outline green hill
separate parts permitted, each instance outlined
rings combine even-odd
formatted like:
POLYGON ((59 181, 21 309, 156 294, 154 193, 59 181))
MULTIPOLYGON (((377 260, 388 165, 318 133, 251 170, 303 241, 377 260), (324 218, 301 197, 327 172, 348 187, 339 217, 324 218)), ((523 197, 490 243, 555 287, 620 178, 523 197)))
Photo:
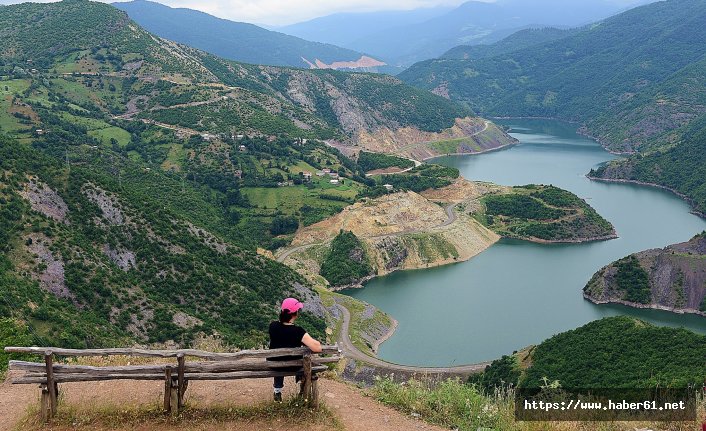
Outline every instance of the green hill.
MULTIPOLYGON (((112 4, 127 13, 131 18, 147 30, 161 37, 191 46, 225 58, 247 63, 308 68, 318 60, 329 65, 339 62, 358 62, 365 54, 333 45, 309 41, 262 28, 252 24, 231 21, 218 18, 196 10, 181 8, 172 8, 152 1, 137 0, 112 4)), ((372 71, 385 70, 385 63, 378 61, 378 66, 347 68, 372 71)))
POLYGON ((268 322, 276 315, 276 302, 291 294, 306 301, 305 326, 322 337, 326 310, 304 279, 288 268, 255 252, 258 247, 274 249, 290 241, 292 231, 338 212, 374 183, 356 163, 321 141, 327 138, 355 141, 358 131, 407 126, 424 130, 439 130, 453 125, 455 117, 468 115, 469 110, 384 75, 302 70, 240 64, 151 35, 129 19, 125 13, 109 5, 81 0, 67 0, 56 3, 11 5, 0 8, 0 232, 0 335, 4 342, 63 345, 69 347, 172 343, 190 346, 205 342, 234 347, 262 346, 268 322), (310 173, 328 168, 342 177, 337 184, 310 173))
POLYGON ((618 316, 594 321, 576 329, 558 334, 529 349, 497 360, 480 375, 472 376, 469 381, 479 384, 492 392, 493 387, 511 384, 527 388, 538 388, 555 381, 563 388, 570 389, 603 388, 642 388, 665 387, 682 388, 689 384, 702 384, 704 368, 701 358, 706 352, 706 337, 681 328, 657 327, 643 321, 625 316, 618 316))
POLYGON ((86 150, 74 156, 70 166, 28 146, 2 138, 0 142, 0 169, 4 178, 0 187, 0 244, 0 316, 21 323, 21 327, 28 328, 31 343, 80 347, 173 341, 182 345, 191 345, 208 338, 229 346, 260 346, 266 341, 268 323, 276 314, 276 303, 289 294, 309 299, 309 311, 304 319, 310 330, 323 335, 323 308, 301 278, 288 268, 240 247, 226 233, 220 236, 206 226, 228 225, 220 210, 193 185, 184 184, 164 173, 152 171, 128 160, 115 160, 109 149, 86 150))
POLYGON ((546 43, 564 38, 579 32, 581 28, 569 29, 561 29, 550 27, 545 28, 527 29, 516 32, 505 38, 492 44, 474 45, 462 45, 452 48, 439 58, 446 59, 475 60, 484 58, 488 58, 521 50, 534 46, 546 43))
POLYGON ((615 150, 630 150, 664 139, 665 135, 705 112, 703 108, 706 96, 696 77, 703 77, 706 48, 706 30, 701 24, 706 18, 706 4, 697 0, 669 0, 633 9, 585 28, 567 37, 518 50, 476 60, 440 59, 418 63, 400 75, 403 80, 426 89, 434 89, 443 84, 452 98, 464 102, 479 112, 496 116, 531 116, 554 117, 587 123, 588 131, 615 150))
POLYGON ((354 200, 367 182, 356 164, 322 142, 327 139, 355 142, 360 133, 409 127, 425 131, 438 131, 453 126, 455 118, 468 115, 470 111, 454 103, 384 75, 248 65, 218 58, 208 53, 156 37, 129 20, 125 13, 106 4, 81 0, 68 0, 56 3, 11 5, 0 9, 0 35, 4 43, 0 51, 0 132, 25 143, 31 143, 56 157, 72 158, 82 146, 109 148, 117 156, 167 171, 181 181, 199 185, 229 222, 211 226, 212 231, 232 231, 233 238, 252 248, 259 246, 274 249, 287 241, 271 223, 286 217, 308 225, 336 213, 354 200), (321 176, 305 181, 304 175, 326 167, 347 178, 335 186, 321 176))
POLYGON ((706 92, 703 82, 706 75, 706 28, 700 24, 706 20, 706 4, 696 0, 668 0, 633 9, 585 28, 567 37, 522 49, 510 51, 511 39, 487 50, 503 53, 491 57, 463 60, 463 50, 451 56, 457 59, 441 59, 418 63, 399 76, 405 81, 426 89, 439 89, 481 113, 496 116, 553 117, 583 123, 582 132, 597 138, 607 148, 613 151, 642 154, 623 161, 615 161, 590 175, 611 180, 629 180, 656 184, 678 191, 692 200, 698 211, 704 212, 706 199, 703 169, 703 132, 706 128, 706 92))

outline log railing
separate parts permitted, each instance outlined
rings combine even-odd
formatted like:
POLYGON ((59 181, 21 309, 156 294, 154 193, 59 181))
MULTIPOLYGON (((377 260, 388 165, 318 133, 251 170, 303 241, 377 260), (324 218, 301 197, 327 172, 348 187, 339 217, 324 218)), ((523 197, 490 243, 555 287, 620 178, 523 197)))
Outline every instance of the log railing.
POLYGON ((42 418, 47 421, 56 414, 59 390, 58 383, 64 383, 115 380, 163 380, 165 384, 164 409, 169 413, 174 405, 180 410, 184 405, 184 396, 190 380, 228 380, 301 375, 301 395, 311 406, 318 406, 317 374, 327 369, 327 365, 341 360, 337 346, 324 346, 321 354, 334 356, 322 357, 306 348, 275 349, 269 350, 246 350, 229 353, 218 353, 191 349, 169 350, 153 350, 124 348, 108 349, 68 349, 49 347, 6 347, 4 352, 37 354, 44 357, 44 363, 10 360, 9 370, 25 372, 19 376, 13 373, 11 384, 39 384, 42 391, 42 418), (56 363, 55 356, 72 357, 113 356, 134 356, 158 358, 176 358, 176 364, 156 364, 117 366, 93 366, 56 363), (302 356, 302 359, 279 361, 267 360, 284 356, 302 356), (206 361, 187 362, 187 357, 206 361))

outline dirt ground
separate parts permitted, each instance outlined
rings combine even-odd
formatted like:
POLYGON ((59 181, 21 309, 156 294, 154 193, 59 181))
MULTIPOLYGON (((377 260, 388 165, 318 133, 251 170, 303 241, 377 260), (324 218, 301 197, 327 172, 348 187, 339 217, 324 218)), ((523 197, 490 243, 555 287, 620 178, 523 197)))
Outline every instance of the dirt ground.
MULTIPOLYGON (((432 426, 389 408, 364 395, 359 389, 347 384, 327 379, 320 379, 320 392, 323 402, 341 422, 345 430, 358 431, 378 431, 418 430, 439 431, 443 429, 432 426)), ((163 395, 163 382, 152 382, 113 381, 106 382, 60 384, 62 399, 58 409, 65 405, 87 410, 100 407, 115 406, 124 408, 155 405, 161 402, 163 395)), ((232 405, 236 406, 253 405, 271 399, 271 383, 266 379, 255 379, 219 382, 191 382, 186 395, 186 402, 201 407, 212 405, 232 405)), ((9 431, 17 428, 18 422, 26 416, 29 408, 39 404, 39 388, 35 385, 12 385, 6 381, 0 385, 0 431, 9 431)), ((271 421, 204 422, 187 427, 180 425, 152 424, 104 429, 154 430, 167 431, 172 429, 223 430, 292 430, 292 425, 283 418, 271 421)), ((296 428, 302 430, 322 431, 336 428, 323 425, 302 426, 297 423, 296 428)), ((293 380, 287 380, 285 397, 293 396, 295 391, 293 380)), ((98 429, 94 427, 71 427, 71 429, 98 429)))

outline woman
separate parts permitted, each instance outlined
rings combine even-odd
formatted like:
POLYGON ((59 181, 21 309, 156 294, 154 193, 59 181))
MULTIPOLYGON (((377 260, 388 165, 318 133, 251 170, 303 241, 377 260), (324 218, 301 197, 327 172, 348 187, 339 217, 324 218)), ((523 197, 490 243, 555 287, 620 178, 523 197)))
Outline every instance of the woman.
MULTIPOLYGON (((298 316, 299 311, 303 308, 303 304, 294 298, 287 298, 282 302, 279 320, 271 323, 269 328, 270 342, 269 349, 288 348, 294 348, 304 346, 308 347, 314 354, 322 352, 321 343, 312 337, 301 327, 294 324, 298 316)), ((284 377, 274 377, 274 400, 278 402, 282 401, 282 390, 284 386, 284 377)), ((301 356, 283 356, 269 359, 275 361, 284 361, 301 359, 301 356)))

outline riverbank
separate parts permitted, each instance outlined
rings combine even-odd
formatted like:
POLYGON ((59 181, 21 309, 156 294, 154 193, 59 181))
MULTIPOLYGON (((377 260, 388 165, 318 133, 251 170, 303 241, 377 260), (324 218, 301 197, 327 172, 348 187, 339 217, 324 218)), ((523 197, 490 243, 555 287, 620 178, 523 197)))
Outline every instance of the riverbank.
POLYGON ((661 189, 673 193, 688 203, 691 207, 690 213, 706 219, 706 214, 696 210, 695 207, 696 204, 694 200, 686 195, 676 190, 669 187, 658 184, 645 182, 634 180, 610 178, 604 178, 592 176, 588 173, 585 178, 595 181, 610 183, 617 183, 632 184, 661 189))
POLYGON ((594 304, 598 305, 615 304, 622 305, 633 308, 644 309, 651 309, 670 312, 678 314, 691 314, 706 317, 706 313, 695 309, 687 309, 671 307, 653 303, 645 304, 623 300, 617 299, 599 300, 586 293, 583 293, 583 298, 594 304))

